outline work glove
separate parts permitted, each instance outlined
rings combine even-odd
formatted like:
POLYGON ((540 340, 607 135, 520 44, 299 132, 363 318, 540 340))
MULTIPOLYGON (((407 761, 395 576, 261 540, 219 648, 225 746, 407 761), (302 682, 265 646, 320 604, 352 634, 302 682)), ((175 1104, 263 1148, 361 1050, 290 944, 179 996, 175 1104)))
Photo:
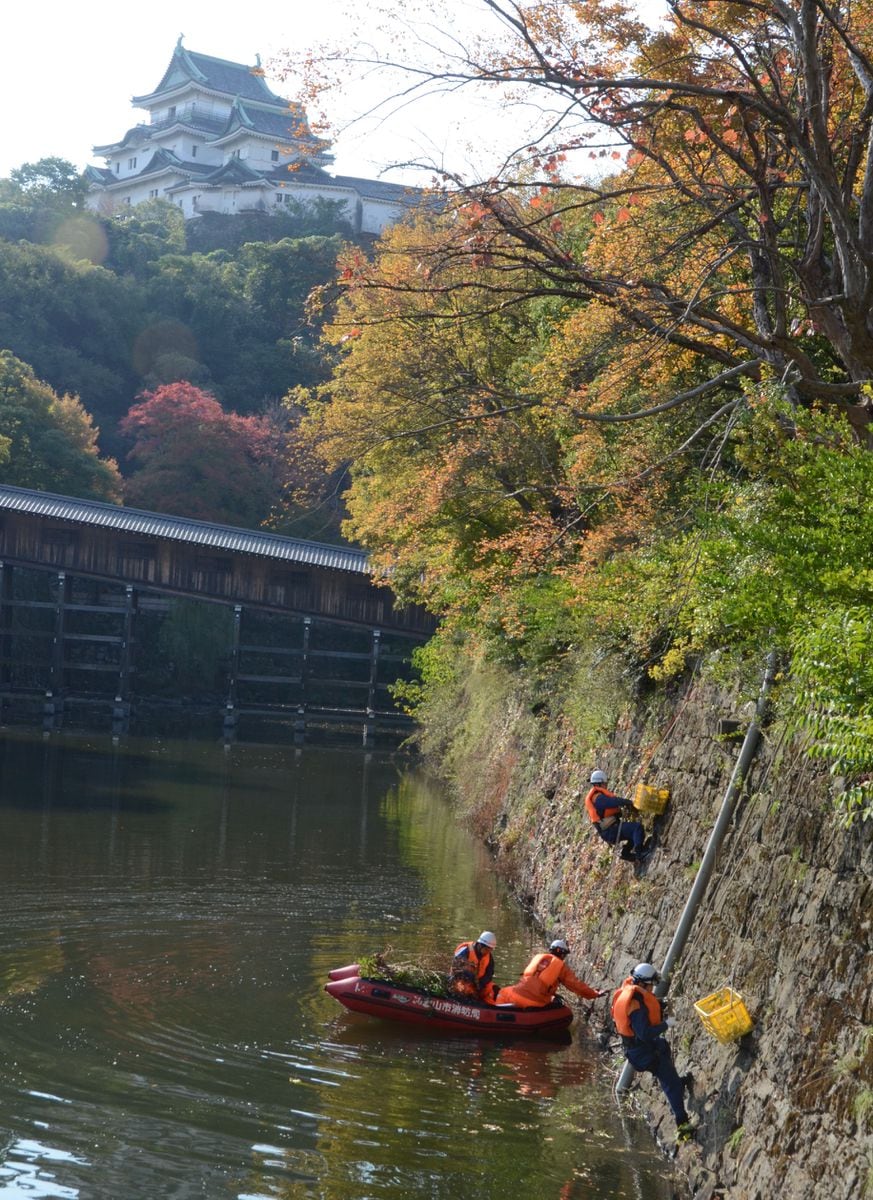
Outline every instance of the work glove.
POLYGON ((677 1023, 675 1018, 671 1017, 667 1017, 665 1023, 667 1027, 672 1029, 677 1023))

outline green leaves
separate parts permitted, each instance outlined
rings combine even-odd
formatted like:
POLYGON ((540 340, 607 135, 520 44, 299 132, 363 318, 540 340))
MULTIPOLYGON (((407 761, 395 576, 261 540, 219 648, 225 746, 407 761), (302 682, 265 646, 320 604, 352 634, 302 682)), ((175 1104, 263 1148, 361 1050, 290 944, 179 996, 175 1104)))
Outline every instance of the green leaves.
POLYGON ((97 447, 97 433, 88 414, 75 396, 58 396, 49 386, 38 379, 30 367, 6 350, 0 350, 0 465, 0 481, 14 485, 107 500, 120 500, 121 480, 114 460, 99 457, 97 447))
POLYGON ((746 460, 756 477, 699 489, 692 529, 677 538, 665 539, 637 557, 639 587, 636 607, 626 618, 637 648, 657 651, 651 674, 662 678, 681 671, 689 654, 726 650, 732 661, 760 658, 767 647, 777 646, 790 660, 791 726, 809 738, 810 753, 827 762, 841 784, 836 806, 846 820, 873 814, 873 524, 869 515, 869 498, 873 493, 873 455, 854 440, 840 416, 791 411, 776 394, 749 416, 746 460))
POLYGON ((806 734, 810 739, 809 754, 829 763, 833 775, 844 781, 837 799, 837 808, 846 824, 873 817, 873 615, 869 607, 816 608, 796 638, 792 668, 796 689, 791 715, 793 728, 806 734))

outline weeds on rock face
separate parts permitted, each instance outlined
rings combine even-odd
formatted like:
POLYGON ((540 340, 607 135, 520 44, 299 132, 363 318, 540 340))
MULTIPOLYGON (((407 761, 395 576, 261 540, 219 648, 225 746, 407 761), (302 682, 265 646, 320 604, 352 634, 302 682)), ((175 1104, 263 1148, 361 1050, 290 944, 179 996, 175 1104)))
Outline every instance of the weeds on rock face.
POLYGON ((744 1136, 745 1132, 744 1126, 740 1126, 733 1131, 727 1140, 727 1146, 731 1153, 736 1153, 744 1136))

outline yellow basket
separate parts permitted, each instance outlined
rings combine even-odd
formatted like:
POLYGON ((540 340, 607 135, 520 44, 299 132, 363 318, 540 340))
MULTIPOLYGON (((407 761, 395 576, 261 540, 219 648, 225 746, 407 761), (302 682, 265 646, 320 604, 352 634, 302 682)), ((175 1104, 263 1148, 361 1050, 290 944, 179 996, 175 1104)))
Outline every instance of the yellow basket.
POLYGON ((632 802, 634 808, 643 813, 658 815, 663 813, 670 798, 670 790, 665 788, 657 788, 644 784, 637 784, 632 802))
POLYGON ((724 987, 696 1003, 694 1007, 706 1029, 722 1043, 727 1044, 736 1040, 752 1030, 754 1023, 748 1012, 741 996, 729 987, 724 987))

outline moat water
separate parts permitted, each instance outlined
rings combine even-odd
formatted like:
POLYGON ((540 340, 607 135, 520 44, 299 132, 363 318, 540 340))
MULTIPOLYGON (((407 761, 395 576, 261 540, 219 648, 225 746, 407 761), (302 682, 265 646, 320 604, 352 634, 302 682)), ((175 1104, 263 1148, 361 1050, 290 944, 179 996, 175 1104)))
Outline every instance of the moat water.
MULTIPOLYGON (((641 1122, 620 1114, 612 1097, 612 1073, 581 1011, 567 1043, 424 1036, 345 1011, 322 990, 329 970, 381 949, 394 958, 446 963, 455 944, 487 927, 497 932, 497 981, 511 982, 539 944, 492 870, 487 856, 455 822, 438 788, 403 758, 344 749, 34 732, 0 729, 0 1196, 73 1200, 404 1200, 411 1197, 483 1200, 521 1195, 547 1200, 629 1197, 664 1200, 672 1194, 668 1169, 641 1122)), ((583 977, 589 964, 570 960, 583 977)))

